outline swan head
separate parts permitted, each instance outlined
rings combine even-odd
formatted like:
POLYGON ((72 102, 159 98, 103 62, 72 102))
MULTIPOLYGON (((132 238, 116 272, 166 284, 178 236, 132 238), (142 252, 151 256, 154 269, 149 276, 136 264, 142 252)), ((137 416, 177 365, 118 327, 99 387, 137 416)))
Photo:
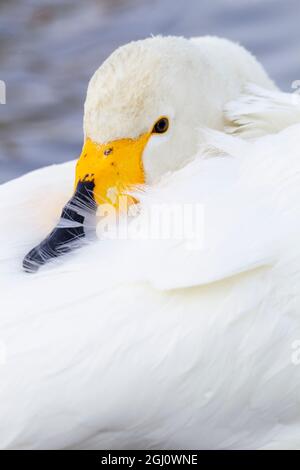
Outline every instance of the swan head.
MULTIPOLYGON (((77 179, 82 179, 85 172, 90 173, 88 164, 103 161, 99 168, 99 174, 113 163, 128 171, 123 175, 125 185, 127 177, 134 184, 144 183, 151 184, 167 171, 173 171, 183 164, 197 148, 197 129, 201 124, 201 109, 203 114, 203 88, 201 91, 197 48, 189 40, 182 38, 163 38, 157 37, 131 43, 116 50, 101 66, 94 74, 88 86, 84 115, 84 134, 86 143, 78 163, 77 179), (92 157, 97 153, 97 160, 92 157)), ((99 190, 101 197, 104 189, 96 184, 95 191, 99 190)))
POLYGON ((206 73, 208 67, 206 59, 199 54, 197 46, 189 40, 177 37, 157 37, 130 43, 118 49, 100 66, 91 79, 88 87, 84 110, 84 145, 76 167, 74 196, 64 208, 61 220, 75 221, 76 227, 71 230, 69 223, 67 229, 61 226, 55 229, 44 242, 29 253, 24 262, 25 269, 34 270, 48 259, 67 251, 71 242, 84 236, 84 211, 88 210, 93 212, 99 204, 109 203, 118 208, 119 197, 137 185, 154 183, 165 173, 178 169, 194 154, 198 144, 198 128, 202 125, 217 127, 222 112, 216 113, 213 104, 214 87, 206 73))

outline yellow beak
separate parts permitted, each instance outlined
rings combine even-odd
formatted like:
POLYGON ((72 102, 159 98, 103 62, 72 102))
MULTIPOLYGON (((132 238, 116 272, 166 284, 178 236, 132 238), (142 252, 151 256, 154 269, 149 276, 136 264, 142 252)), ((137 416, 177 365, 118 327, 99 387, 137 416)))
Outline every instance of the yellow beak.
POLYGON ((89 139, 86 139, 76 168, 75 187, 74 195, 63 209, 59 223, 43 241, 26 255, 23 262, 24 269, 29 272, 37 271, 39 267, 51 259, 59 256, 73 249, 86 234, 85 220, 88 213, 95 213, 98 205, 105 203, 112 204, 116 209, 120 209, 119 204, 119 198, 127 197, 127 204, 122 204, 122 207, 127 206, 136 201, 126 193, 135 186, 144 183, 145 179, 142 158, 144 149, 152 132, 142 134, 138 139, 122 139, 113 141, 106 144, 98 144, 89 139))
POLYGON ((143 152, 151 133, 146 133, 135 139, 122 139, 109 142, 105 144, 98 144, 87 138, 84 144, 81 155, 78 161, 76 169, 75 191, 79 183, 92 182, 94 183, 93 193, 96 204, 109 203, 118 209, 120 196, 125 196, 127 191, 136 185, 143 184, 145 180, 142 158, 143 152))

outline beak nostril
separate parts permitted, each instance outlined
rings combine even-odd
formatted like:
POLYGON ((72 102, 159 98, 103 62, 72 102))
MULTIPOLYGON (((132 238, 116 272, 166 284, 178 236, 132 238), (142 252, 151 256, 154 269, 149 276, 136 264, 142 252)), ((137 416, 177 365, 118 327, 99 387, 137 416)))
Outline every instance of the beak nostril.
POLYGON ((110 155, 113 151, 113 148, 109 147, 111 148, 109 148, 105 150, 104 151, 104 155, 106 156, 110 155))

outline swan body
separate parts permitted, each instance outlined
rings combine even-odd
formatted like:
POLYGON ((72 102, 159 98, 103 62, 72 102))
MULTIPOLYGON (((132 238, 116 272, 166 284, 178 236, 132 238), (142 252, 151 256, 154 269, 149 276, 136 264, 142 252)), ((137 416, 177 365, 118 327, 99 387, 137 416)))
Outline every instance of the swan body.
POLYGON ((257 137, 263 135, 276 133, 290 126, 299 122, 300 110, 300 98, 299 93, 285 93, 263 88, 252 84, 248 84, 239 100, 235 100, 227 103, 224 108, 229 124, 226 130, 230 133, 248 139, 257 137))
MULTIPOLYGON (((21 271, 20 264, 25 251, 47 234, 59 216, 60 207, 73 195, 74 162, 38 170, 0 187, 0 208, 2 227, 0 234, 0 275, 2 290, 0 301, 0 337, 3 353, 0 368, 0 448, 143 449, 260 449, 300 447, 299 370, 300 308, 300 167, 299 124, 294 124, 277 133, 246 140, 214 130, 197 129, 197 150, 184 165, 168 173, 159 169, 160 178, 137 192, 139 200, 139 213, 129 222, 146 228, 148 211, 157 204, 199 205, 202 212, 199 243, 193 244, 186 234, 178 238, 136 238, 136 233, 129 230, 126 239, 105 237, 86 244, 81 249, 54 260, 32 276, 21 271)), ((106 136, 111 140, 126 138, 123 134, 106 136)), ((156 135, 157 148, 167 143, 156 135)), ((243 105, 236 101, 231 110, 243 105)))

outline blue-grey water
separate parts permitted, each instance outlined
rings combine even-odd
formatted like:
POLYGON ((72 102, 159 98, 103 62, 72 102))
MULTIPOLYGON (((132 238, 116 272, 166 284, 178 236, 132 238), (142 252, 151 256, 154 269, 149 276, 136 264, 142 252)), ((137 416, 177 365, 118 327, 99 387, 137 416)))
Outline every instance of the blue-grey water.
POLYGON ((0 80, 6 81, 6 104, 0 104, 0 183, 39 167, 72 159, 78 156, 82 145, 82 112, 85 93, 89 77, 100 64, 116 47, 127 42, 154 34, 170 34, 192 36, 210 34, 224 36, 240 42, 255 53, 271 75, 283 89, 290 90, 293 81, 300 79, 300 0, 80 0, 0 0, 0 80))

